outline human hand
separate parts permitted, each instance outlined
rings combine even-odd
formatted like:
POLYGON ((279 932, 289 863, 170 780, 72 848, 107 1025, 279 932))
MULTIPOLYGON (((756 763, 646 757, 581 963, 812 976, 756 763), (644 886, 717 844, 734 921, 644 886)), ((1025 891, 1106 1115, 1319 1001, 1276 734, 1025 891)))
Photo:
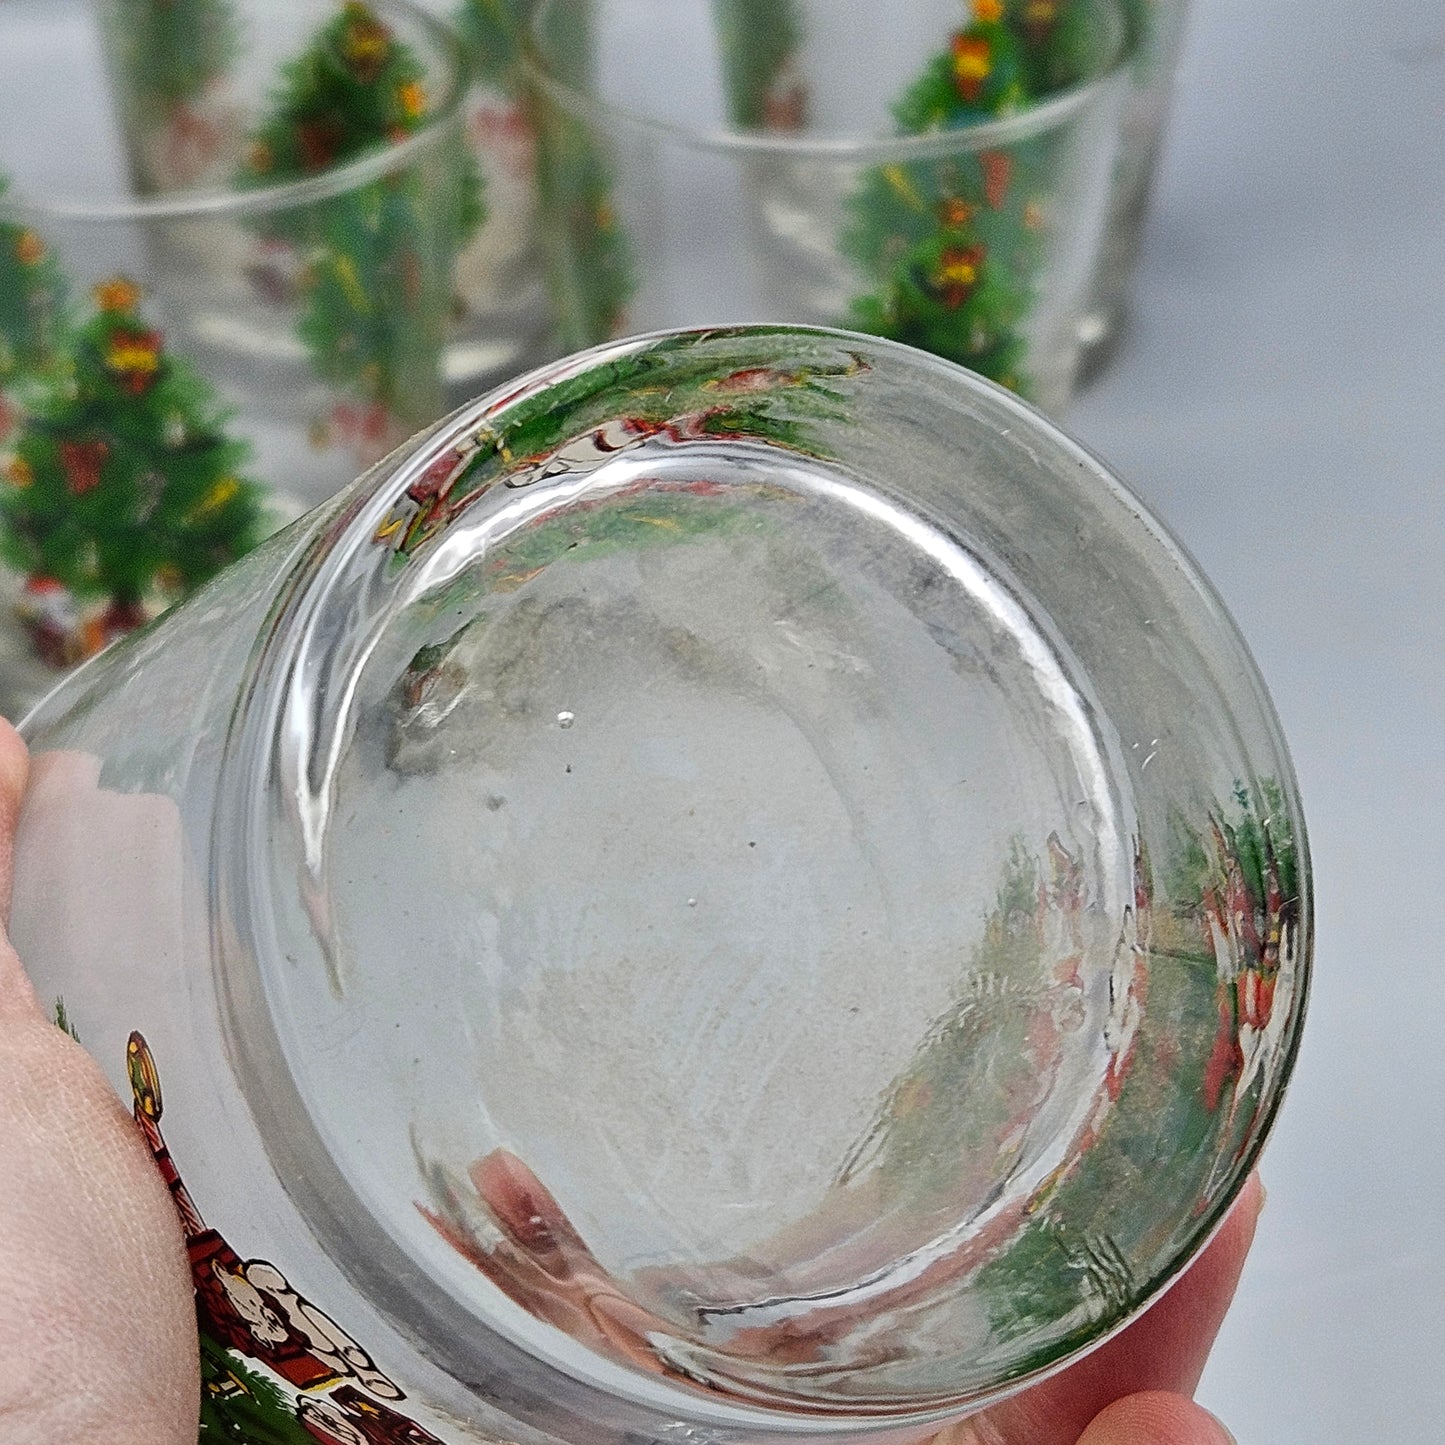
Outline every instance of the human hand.
MULTIPOLYGON (((97 1066, 73 1040, 50 1023, 7 940, 0 936, 0 1296, 0 1445, 72 1445, 93 1439, 111 1445, 196 1445, 199 1390, 193 1294, 174 1205, 133 1122, 97 1066)), ((1253 1179, 1218 1236, 1171 1291, 1140 1319, 1089 1357, 1036 1387, 941 1433, 932 1445, 1228 1445, 1222 1426, 1189 1400, 1249 1250, 1262 1194, 1253 1179)), ((574 1251, 571 1278, 597 1283, 582 1244, 546 1194, 494 1159, 484 1191, 492 1213, 523 1255, 533 1247, 539 1222, 550 1246, 574 1251)), ((9 726, 0 721, 0 904, 8 916, 13 836, 28 769, 24 746, 9 726)), ((578 1304, 591 1320, 606 1320, 611 1347, 626 1349, 631 1322, 627 1302, 590 1291, 578 1304)))

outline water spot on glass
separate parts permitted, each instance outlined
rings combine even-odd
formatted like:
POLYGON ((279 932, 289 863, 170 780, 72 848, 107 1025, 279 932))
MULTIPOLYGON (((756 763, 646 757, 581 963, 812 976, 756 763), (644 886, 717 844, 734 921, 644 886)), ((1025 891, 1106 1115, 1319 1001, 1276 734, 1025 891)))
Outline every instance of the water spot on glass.
POLYGON ((575 720, 575 715, 573 712, 564 710, 557 713, 557 722, 559 726, 564 729, 570 728, 573 724, 575 720))

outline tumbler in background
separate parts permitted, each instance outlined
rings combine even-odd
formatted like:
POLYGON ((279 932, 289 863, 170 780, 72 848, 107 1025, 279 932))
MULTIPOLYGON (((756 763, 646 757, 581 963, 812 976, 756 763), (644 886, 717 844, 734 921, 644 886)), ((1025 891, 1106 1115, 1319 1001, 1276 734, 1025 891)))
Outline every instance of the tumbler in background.
POLYGON ((1074 380, 1082 317, 1101 239, 1128 70, 1128 29, 1115 0, 1061 0, 1023 5, 996 0, 930 0, 884 8, 863 0, 592 0, 588 27, 578 26, 579 0, 542 0, 532 27, 550 272, 564 343, 576 347, 628 329, 769 319, 836 324, 919 346, 976 370, 1053 410, 1065 404, 1074 380))
POLYGON ((113 0, 104 24, 75 0, 19 0, 0 9, 0 169, 11 181, 0 201, 0 542, 7 569, 0 636, 0 706, 14 714, 64 670, 187 592, 287 518, 323 499, 444 408, 439 362, 464 199, 459 54, 445 30, 398 0, 376 6, 303 4, 266 25, 237 23, 217 72, 187 101, 148 72, 152 103, 139 106, 140 79, 116 80, 141 54, 118 55, 108 23, 150 11, 149 0, 113 0), (389 139, 345 156, 345 130, 325 117, 367 104, 391 109, 382 117, 389 139))

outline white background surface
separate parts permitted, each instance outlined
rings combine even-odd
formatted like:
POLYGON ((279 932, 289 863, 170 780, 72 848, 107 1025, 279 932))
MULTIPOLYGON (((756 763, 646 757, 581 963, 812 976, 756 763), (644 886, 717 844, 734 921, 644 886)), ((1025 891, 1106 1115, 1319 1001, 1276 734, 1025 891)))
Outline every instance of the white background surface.
POLYGON ((1216 584, 1248 638, 1270 685, 1297 763, 1316 867, 1318 934, 1316 981, 1300 1067, 1263 1167, 1269 1195, 1254 1254, 1200 1394, 1246 1445, 1401 1445, 1445 1441, 1445 535, 1445 6, 1439 0, 1194 0, 1171 132, 1136 294, 1135 326, 1111 368, 1066 416, 1067 427, 1110 461, 1173 527, 1216 584))

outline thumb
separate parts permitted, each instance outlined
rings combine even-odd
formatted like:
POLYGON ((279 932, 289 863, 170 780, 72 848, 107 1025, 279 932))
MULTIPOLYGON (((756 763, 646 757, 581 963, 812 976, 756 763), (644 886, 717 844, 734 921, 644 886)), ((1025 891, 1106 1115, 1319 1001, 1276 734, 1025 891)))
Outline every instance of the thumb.
POLYGON ((1233 1437, 1213 1415, 1184 1396, 1161 1392, 1147 1392, 1124 1397, 1105 1410, 1088 1426, 1077 1445, 1237 1445, 1233 1437))

